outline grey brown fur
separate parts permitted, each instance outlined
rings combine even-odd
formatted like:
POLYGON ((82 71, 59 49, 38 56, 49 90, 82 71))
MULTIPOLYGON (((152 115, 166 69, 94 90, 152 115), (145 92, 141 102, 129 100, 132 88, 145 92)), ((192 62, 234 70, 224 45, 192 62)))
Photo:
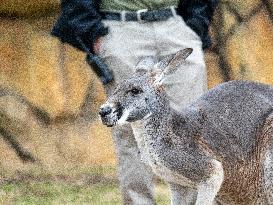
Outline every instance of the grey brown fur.
POLYGON ((204 205, 217 203, 222 204, 273 204, 273 148, 272 139, 273 131, 272 127, 273 115, 273 87, 268 85, 245 81, 233 81, 222 84, 210 90, 193 103, 179 112, 172 109, 165 93, 163 84, 164 76, 175 71, 191 52, 191 49, 185 49, 166 59, 154 65, 147 63, 148 67, 143 66, 143 62, 140 63, 135 74, 129 79, 120 84, 102 107, 100 112, 103 123, 108 126, 112 126, 121 123, 127 122, 131 123, 134 130, 142 130, 142 134, 135 135, 137 141, 143 157, 157 175, 169 183, 172 191, 172 204, 193 204, 204 205))

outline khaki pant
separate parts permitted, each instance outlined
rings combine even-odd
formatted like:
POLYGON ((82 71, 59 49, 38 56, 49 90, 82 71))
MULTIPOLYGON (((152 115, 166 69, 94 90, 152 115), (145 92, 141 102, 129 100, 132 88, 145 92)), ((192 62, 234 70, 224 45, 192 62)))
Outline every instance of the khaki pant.
MULTIPOLYGON (((139 60, 145 56, 157 56, 161 58, 184 48, 193 48, 193 52, 177 72, 167 77, 165 84, 167 94, 171 102, 171 106, 178 110, 201 95, 207 90, 206 71, 201 41, 198 35, 186 25, 184 21, 179 15, 168 19, 167 21, 147 22, 148 23, 111 21, 105 20, 104 24, 109 27, 110 32, 107 36, 103 37, 100 53, 99 53, 106 63, 114 72, 115 82, 106 87, 107 94, 110 94, 115 85, 131 75, 134 71, 134 67, 139 60)), ((128 124, 124 126, 114 128, 113 135, 118 156, 120 184, 124 200, 124 204, 145 205, 155 204, 153 197, 153 174, 150 168, 141 161, 138 147, 131 128, 128 124)))

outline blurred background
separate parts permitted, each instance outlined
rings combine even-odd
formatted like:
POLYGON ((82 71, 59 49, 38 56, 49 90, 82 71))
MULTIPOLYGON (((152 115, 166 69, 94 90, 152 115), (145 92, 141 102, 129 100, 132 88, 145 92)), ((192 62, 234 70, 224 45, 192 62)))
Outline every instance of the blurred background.
MULTIPOLYGON (((114 147, 111 136, 111 130, 101 125, 97 116, 98 107, 104 101, 105 97, 102 85, 85 61, 85 54, 80 52, 50 36, 50 31, 59 13, 59 0, 2 0, 0 7, 0 204, 122 204, 116 176, 116 163, 114 147)), ((213 41, 213 47, 205 53, 208 70, 208 80, 210 89, 221 82, 236 79, 253 80, 273 85, 273 0, 222 0, 218 7, 210 30, 213 41)), ((162 182, 158 182, 156 189, 158 204, 169 204, 169 194, 167 188, 162 182)))

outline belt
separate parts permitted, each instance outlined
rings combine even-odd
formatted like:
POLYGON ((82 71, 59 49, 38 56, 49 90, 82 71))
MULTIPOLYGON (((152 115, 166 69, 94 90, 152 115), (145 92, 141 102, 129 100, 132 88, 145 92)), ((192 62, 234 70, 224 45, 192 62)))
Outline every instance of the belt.
POLYGON ((144 9, 133 12, 131 11, 122 11, 118 12, 104 11, 100 12, 102 19, 120 21, 136 21, 143 22, 162 21, 169 19, 167 18, 173 17, 177 15, 176 10, 174 6, 170 6, 172 7, 162 9, 154 10, 150 10, 144 9))

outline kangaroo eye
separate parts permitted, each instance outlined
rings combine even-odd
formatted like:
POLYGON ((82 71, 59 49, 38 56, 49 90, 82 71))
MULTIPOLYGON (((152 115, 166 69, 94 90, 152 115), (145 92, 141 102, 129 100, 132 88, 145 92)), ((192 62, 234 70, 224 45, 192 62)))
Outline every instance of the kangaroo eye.
POLYGON ((137 95, 143 92, 140 88, 134 88, 130 90, 130 93, 134 95, 137 95))

